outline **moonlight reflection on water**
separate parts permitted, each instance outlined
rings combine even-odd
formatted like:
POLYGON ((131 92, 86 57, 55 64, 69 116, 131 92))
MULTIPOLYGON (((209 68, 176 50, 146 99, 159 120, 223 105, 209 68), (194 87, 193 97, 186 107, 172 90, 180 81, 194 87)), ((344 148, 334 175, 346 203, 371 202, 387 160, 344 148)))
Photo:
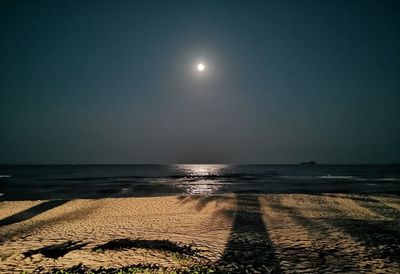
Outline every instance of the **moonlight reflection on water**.
POLYGON ((218 176, 222 174, 222 170, 228 166, 224 165, 216 165, 196 164, 190 165, 184 164, 186 165, 177 165, 176 169, 186 175, 180 181, 177 185, 179 187, 185 189, 187 194, 209 194, 220 193, 223 186, 223 183, 218 176))

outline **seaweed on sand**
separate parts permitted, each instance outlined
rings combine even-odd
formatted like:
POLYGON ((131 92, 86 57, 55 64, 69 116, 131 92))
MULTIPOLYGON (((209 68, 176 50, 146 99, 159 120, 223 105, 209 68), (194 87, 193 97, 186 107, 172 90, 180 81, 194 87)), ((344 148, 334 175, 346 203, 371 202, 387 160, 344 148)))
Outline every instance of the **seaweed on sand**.
POLYGON ((132 239, 128 239, 118 239, 112 240, 104 244, 96 246, 92 251, 101 250, 119 250, 139 248, 157 250, 171 252, 189 256, 195 255, 198 252, 189 245, 185 245, 180 243, 175 243, 169 240, 154 240, 132 239))
POLYGON ((29 257, 36 254, 41 254, 46 257, 56 259, 63 256, 71 251, 80 249, 88 244, 84 243, 81 243, 72 241, 68 241, 61 244, 58 244, 47 246, 40 248, 32 250, 27 251, 23 253, 22 253, 25 257, 29 257))

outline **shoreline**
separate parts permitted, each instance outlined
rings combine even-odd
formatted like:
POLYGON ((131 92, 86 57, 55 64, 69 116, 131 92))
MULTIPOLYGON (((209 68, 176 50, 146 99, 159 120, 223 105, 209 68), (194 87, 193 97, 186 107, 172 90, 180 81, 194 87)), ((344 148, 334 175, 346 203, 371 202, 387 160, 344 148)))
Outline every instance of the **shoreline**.
POLYGON ((317 272, 382 271, 386 273, 396 273, 400 268, 398 255, 400 251, 400 197, 396 195, 327 194, 248 194, 190 195, 151 197, 28 201, 0 201, 0 273, 19 273, 24 270, 30 272, 40 269, 45 272, 55 268, 68 269, 81 263, 91 269, 125 267, 131 265, 147 264, 156 265, 163 269, 187 269, 194 266, 226 265, 234 273, 240 273, 241 267, 250 268, 255 272, 267 269, 277 273, 304 272, 313 273, 317 272), (186 254, 184 247, 195 252, 186 254), (54 251, 62 255, 54 258, 54 251), (114 246, 109 249, 100 246, 114 246))

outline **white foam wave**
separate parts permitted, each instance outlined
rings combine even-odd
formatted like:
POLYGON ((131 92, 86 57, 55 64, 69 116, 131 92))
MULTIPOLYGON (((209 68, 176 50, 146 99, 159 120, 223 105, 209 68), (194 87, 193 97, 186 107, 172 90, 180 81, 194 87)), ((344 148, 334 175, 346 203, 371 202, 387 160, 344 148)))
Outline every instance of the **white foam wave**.
POLYGON ((320 179, 333 180, 344 180, 365 181, 381 181, 386 182, 384 181, 391 182, 400 182, 400 178, 362 178, 354 176, 336 175, 332 175, 312 176, 295 176, 291 175, 293 176, 280 176, 280 178, 290 179, 295 180, 316 180, 320 179))
POLYGON ((291 175, 287 176, 284 175, 280 176, 280 178, 291 179, 297 180, 306 179, 311 180, 309 179, 313 180, 311 179, 317 179, 320 177, 314 176, 297 176, 291 175))
POLYGON ((384 181, 400 181, 400 178, 379 178, 375 180, 384 181))
POLYGON ((10 175, 0 175, 0 178, 9 178, 12 176, 10 175))
POLYGON ((326 179, 353 179, 356 177, 352 176, 339 176, 327 175, 323 175, 325 176, 320 176, 317 178, 326 179))

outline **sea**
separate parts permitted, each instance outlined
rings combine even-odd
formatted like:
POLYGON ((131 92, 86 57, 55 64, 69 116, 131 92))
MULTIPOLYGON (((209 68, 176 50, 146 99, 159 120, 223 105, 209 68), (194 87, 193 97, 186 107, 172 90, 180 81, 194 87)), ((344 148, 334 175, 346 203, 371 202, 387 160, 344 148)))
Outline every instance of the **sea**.
POLYGON ((139 197, 181 195, 243 194, 305 193, 358 193, 363 194, 380 193, 400 195, 400 166, 395 164, 391 165, 318 165, 314 164, 292 165, 237 165, 215 164, 195 164, 151 165, 144 165, 0 165, 0 200, 71 199, 83 198, 90 199, 121 197, 139 197))

